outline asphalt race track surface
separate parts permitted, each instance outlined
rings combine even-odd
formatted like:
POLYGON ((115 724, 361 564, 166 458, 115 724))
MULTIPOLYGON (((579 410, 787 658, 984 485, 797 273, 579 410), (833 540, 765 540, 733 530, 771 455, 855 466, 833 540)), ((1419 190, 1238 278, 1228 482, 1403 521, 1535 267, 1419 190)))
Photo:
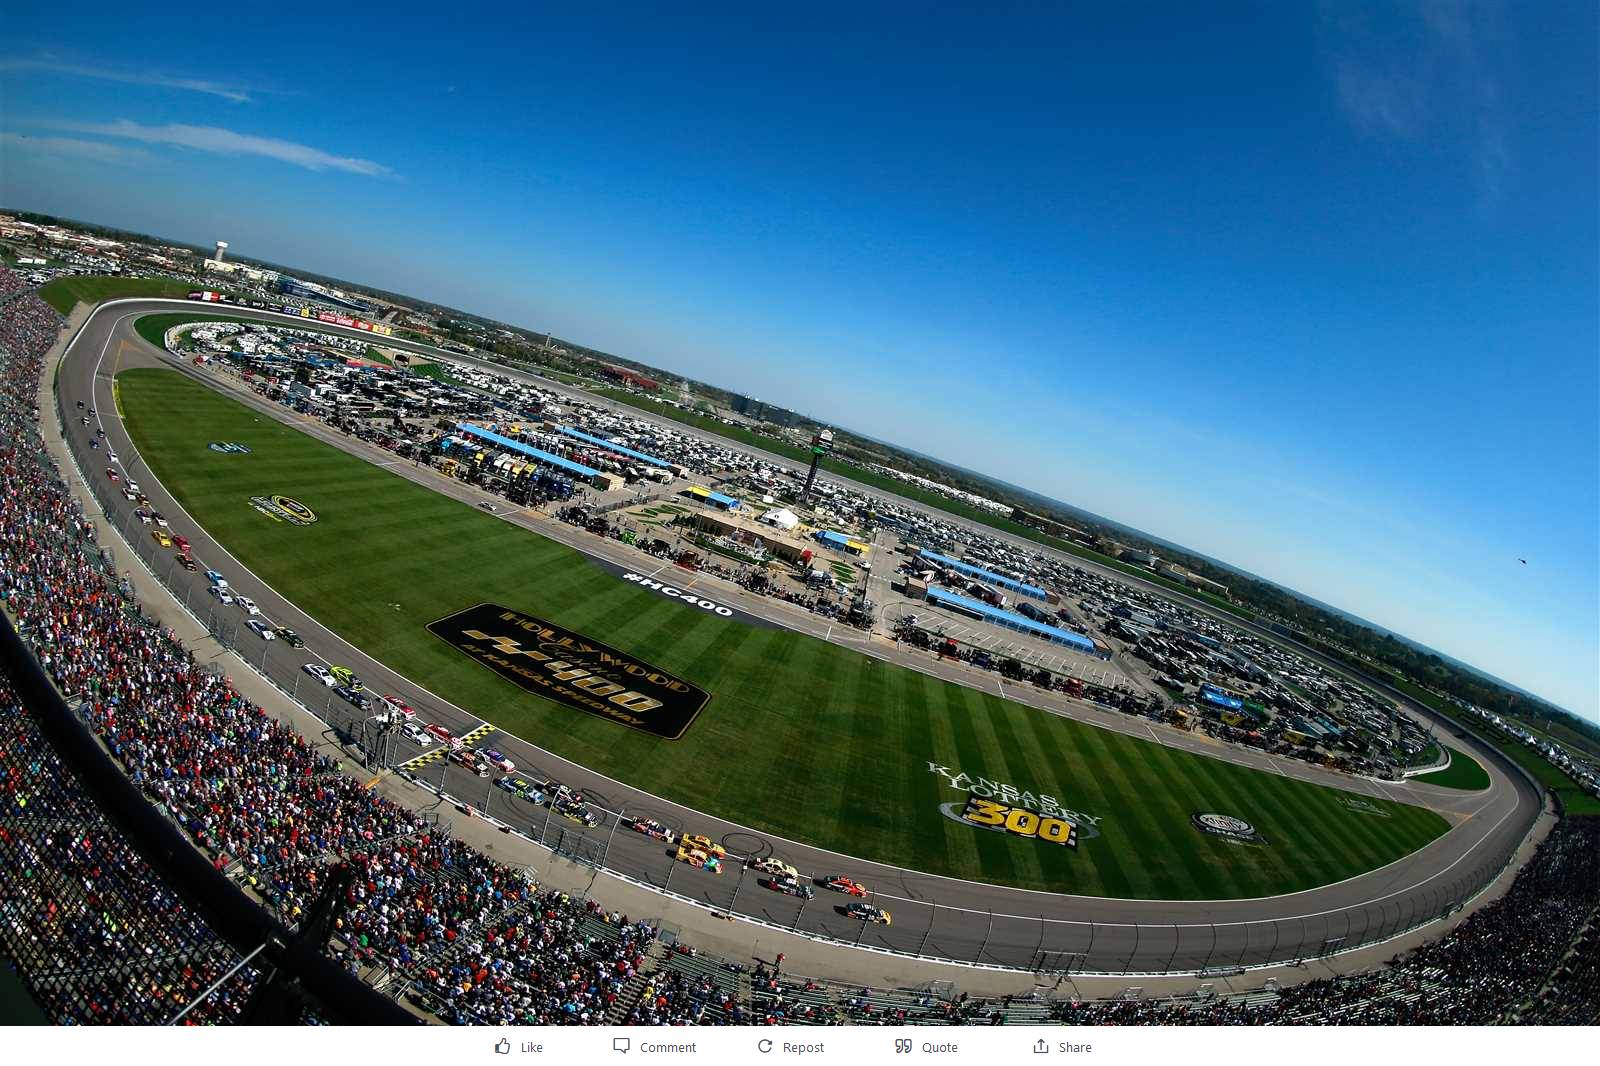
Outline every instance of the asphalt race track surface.
MULTIPOLYGON (((841 914, 844 898, 819 886, 816 899, 804 901, 773 892, 732 860, 721 877, 676 863, 664 845, 618 825, 610 815, 589 829, 504 792, 440 757, 414 774, 548 847, 690 899, 788 929, 870 947, 966 962, 1038 970, 1145 973, 1229 968, 1310 957, 1394 935, 1464 901, 1500 872, 1538 816, 1542 798, 1526 776, 1490 746, 1440 723, 1489 773, 1492 784, 1485 792, 1465 793, 1419 784, 1377 784, 1251 751, 1195 744, 1192 750, 1339 787, 1356 797, 1378 795, 1439 810, 1453 827, 1426 847, 1381 869, 1335 884, 1288 895, 1237 901, 1137 901, 1040 893, 922 874, 781 840, 647 795, 496 730, 480 746, 497 748, 516 763, 515 777, 562 780, 605 811, 651 818, 722 842, 732 855, 776 855, 806 875, 846 874, 873 889, 872 901, 893 913, 892 926, 864 925, 841 914)), ((56 391, 69 445, 112 521, 183 601, 204 620, 214 605, 201 572, 189 574, 170 564, 104 477, 105 451, 88 448, 96 425, 82 426, 75 402, 96 408, 108 442, 175 531, 188 537, 201 571, 217 568, 273 622, 296 630, 307 641, 304 650, 257 639, 235 607, 218 607, 240 655, 337 730, 378 743, 358 711, 301 671, 312 660, 350 665, 372 691, 397 694, 428 720, 463 736, 484 725, 480 718, 437 697, 341 640, 249 572, 194 523, 143 463, 117 414, 111 382, 121 368, 158 365, 176 370, 328 443, 470 504, 484 501, 485 493, 345 436, 154 349, 132 327, 141 315, 184 310, 307 326, 306 320, 232 306, 200 307, 185 301, 138 299, 103 304, 72 339, 62 360, 56 391)), ((737 610, 967 685, 993 684, 993 676, 928 659, 855 634, 835 635, 827 621, 715 580, 700 579, 695 591, 737 610)), ((609 567, 650 573, 663 562, 564 524, 513 509, 502 516, 582 551, 609 567)), ((1124 732, 1146 731, 1143 721, 1082 705, 1049 709, 1124 732)), ((393 732, 385 740, 395 764, 423 753, 393 732)), ((390 338, 384 344, 432 356, 434 349, 390 338)), ((371 341, 371 335, 313 322, 315 328, 371 341)), ((1185 734, 1167 731, 1150 742, 1182 744, 1185 734)), ((1428 710, 1387 689, 1421 719, 1428 710)), ((547 380, 496 369, 552 389, 547 380)))

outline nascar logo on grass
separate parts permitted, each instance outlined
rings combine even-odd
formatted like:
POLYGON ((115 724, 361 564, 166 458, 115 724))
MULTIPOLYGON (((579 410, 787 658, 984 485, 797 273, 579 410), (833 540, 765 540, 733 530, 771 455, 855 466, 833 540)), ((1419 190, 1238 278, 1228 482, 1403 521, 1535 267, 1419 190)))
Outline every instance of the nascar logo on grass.
POLYGON ((286 496, 276 494, 269 496, 254 496, 249 499, 250 505, 259 512, 276 521, 286 522, 299 526, 307 526, 317 521, 317 516, 311 509, 298 501, 286 496))
POLYGON ((426 629, 469 657, 525 690, 562 704, 665 739, 678 740, 709 701, 710 693, 619 651, 543 619, 491 603, 483 603, 428 624, 426 629))

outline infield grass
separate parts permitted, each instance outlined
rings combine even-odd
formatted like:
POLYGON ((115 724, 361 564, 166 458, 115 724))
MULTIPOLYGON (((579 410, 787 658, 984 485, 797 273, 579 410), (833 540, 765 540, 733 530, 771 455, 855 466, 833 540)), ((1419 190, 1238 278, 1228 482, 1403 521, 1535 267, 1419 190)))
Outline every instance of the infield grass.
POLYGON ((93 276, 75 276, 54 279, 39 288, 39 296, 61 314, 68 314, 78 303, 95 304, 106 300, 131 297, 185 298, 189 292, 205 288, 215 291, 215 286, 197 282, 186 282, 165 278, 136 278, 93 276))
POLYGON ((1476 791, 1488 788, 1491 782, 1487 773, 1482 766, 1469 756, 1454 748, 1446 746, 1451 759, 1449 767, 1429 773, 1419 775, 1414 779, 1422 783, 1469 791, 1476 791))
POLYGON ((1310 888, 1386 864, 1426 844, 1447 829, 1443 817, 1420 808, 1367 798, 1389 817, 1354 812, 1339 801, 1344 793, 1094 728, 785 630, 751 627, 620 581, 568 548, 372 466, 169 370, 139 369, 118 376, 128 425, 143 457, 189 512, 251 569, 342 636, 447 699, 556 753, 639 787, 760 830, 914 869, 1030 888, 1119 897, 1180 899, 1253 897, 1310 888), (682 740, 663 741, 534 697, 477 665, 425 630, 426 623, 483 600, 524 610, 600 640, 709 690, 713 698, 682 740), (965 799, 929 763, 1058 798, 1062 805, 1098 819, 1099 834, 1076 849, 974 829, 942 816, 939 807, 965 799), (1243 846, 1195 831, 1189 819, 1198 811, 1218 811, 1254 822, 1270 844, 1243 846), (315 510, 319 521, 303 528, 270 521, 247 505, 249 495, 288 494, 315 510), (245 442, 251 455, 217 455, 205 443, 216 439, 245 442))

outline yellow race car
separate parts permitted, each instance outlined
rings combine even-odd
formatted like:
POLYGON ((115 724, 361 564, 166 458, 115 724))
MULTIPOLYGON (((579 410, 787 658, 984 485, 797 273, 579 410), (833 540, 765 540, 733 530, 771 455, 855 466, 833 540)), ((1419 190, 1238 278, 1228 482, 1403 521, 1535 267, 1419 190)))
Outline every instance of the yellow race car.
POLYGON ((721 861, 716 855, 712 855, 702 848, 685 846, 680 844, 676 853, 677 860, 719 875, 723 872, 721 861))
POLYGON ((702 835, 686 835, 681 838, 681 844, 689 848, 702 850, 719 858, 726 857, 726 848, 713 841, 709 837, 702 835))
POLYGON ((153 538, 161 548, 169 548, 173 546, 173 539, 165 529, 158 527, 152 529, 151 534, 153 538))

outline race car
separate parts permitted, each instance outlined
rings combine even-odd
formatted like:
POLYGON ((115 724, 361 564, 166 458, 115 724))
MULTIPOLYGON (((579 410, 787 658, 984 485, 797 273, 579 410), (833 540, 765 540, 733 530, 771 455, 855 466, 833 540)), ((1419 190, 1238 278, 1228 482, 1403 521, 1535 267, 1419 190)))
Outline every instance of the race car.
POLYGON ((558 799, 553 805, 554 811, 569 820, 586 827, 593 828, 599 824, 599 817, 586 804, 579 800, 569 799, 558 799))
POLYGON ((252 618, 247 623, 247 627, 256 633, 262 639, 267 641, 276 640, 276 633, 268 623, 256 618, 252 618))
POLYGON ((481 778, 490 776, 492 771, 488 764, 479 758, 476 753, 468 749, 463 748, 454 750, 449 754, 448 759, 481 778))
POLYGON ((198 564, 189 556, 185 554, 181 554, 176 557, 177 563, 187 571, 193 572, 198 569, 198 564))
POLYGON ((184 537, 180 535, 173 535, 173 541, 179 551, 187 554, 190 550, 190 542, 184 537))
POLYGON ((138 494, 124 487, 122 494, 127 501, 132 502, 137 502, 138 498, 138 494))
POLYGON ((107 459, 112 462, 120 462, 119 456, 112 450, 108 449, 107 459))
POLYGON ((344 685, 340 685, 335 688, 335 693, 348 702, 360 709, 365 710, 370 706, 371 700, 363 692, 344 685))
POLYGON ((843 875, 833 875, 823 879, 824 886, 834 891, 841 892, 854 897, 864 897, 869 893, 865 886, 843 875))
POLYGON ((676 859, 689 865, 720 875, 723 871, 720 857, 709 852, 702 848, 679 844, 676 853, 676 859))
POLYGON ((848 916, 865 922, 888 925, 892 924, 892 917, 888 912, 873 905, 861 902, 851 902, 844 909, 848 916))
POLYGON ((670 843, 676 841, 676 832, 657 820, 645 818, 627 819, 628 826, 634 831, 655 839, 670 843))
POLYGON ((254 616, 260 613, 259 608, 253 600, 243 595, 235 595, 235 602, 249 615, 254 616))
POLYGON ((495 781, 495 786, 516 797, 532 800, 532 796, 536 793, 536 788, 532 783, 520 777, 502 776, 495 781))
POLYGON ((758 871, 779 876, 798 877, 797 870, 792 866, 774 857, 763 858, 750 860, 749 867, 758 871))
POLYGON ((421 747, 426 748, 432 745, 435 741, 427 732, 413 723, 408 722, 402 728, 402 735, 421 747))
POLYGON ((308 663, 303 665, 302 670, 306 673, 315 678, 325 686, 330 688, 338 686, 338 682, 325 667, 318 663, 308 663))
POLYGON ((163 527, 168 527, 169 523, 165 516, 160 511, 152 511, 152 518, 157 525, 163 527))
POLYGON ((142 490, 140 486, 137 482, 130 479, 126 484, 126 488, 130 491, 136 494, 142 494, 142 490))
POLYGON ((349 668, 338 665, 334 665, 329 668, 329 673, 340 683, 356 691, 360 691, 365 687, 362 681, 349 668))
POLYGON ((496 749, 487 749, 479 752, 482 758, 486 760, 490 765, 506 773, 514 771, 515 765, 512 761, 496 749))
POLYGON ((402 719, 410 721, 416 717, 416 711, 398 697, 391 694, 387 694, 380 697, 383 702, 402 719))
POLYGON ((794 877, 785 875, 759 879, 760 883, 771 890, 776 891, 799 898, 806 899, 814 898, 815 893, 812 887, 794 877))
POLYGON ((208 580, 213 586, 226 588, 229 583, 218 571, 212 570, 206 570, 205 575, 208 580))
POLYGON ((293 630, 279 625, 275 630, 278 639, 282 640, 291 647, 296 648, 300 648, 304 647, 304 640, 293 630))
POLYGON ((423 726, 424 730, 438 740, 447 744, 454 748, 459 747, 462 742, 447 729, 440 724, 428 723, 423 726))
POLYGON ((150 524, 152 520, 152 513, 143 507, 135 508, 134 514, 142 524, 150 524))
POLYGON ((151 531, 153 539, 155 540, 159 547, 166 548, 172 547, 173 541, 166 531, 158 527, 151 531))
POLYGON ((581 803, 583 795, 560 782, 550 778, 539 785, 540 789, 556 800, 568 800, 581 803))
POLYGON ((219 586, 213 585, 208 590, 211 595, 217 599, 222 604, 226 605, 234 603, 234 598, 231 592, 224 586, 219 586))
POLYGON ((703 835, 684 835, 681 840, 682 845, 691 849, 698 849, 703 850, 720 858, 726 856, 726 848, 707 837, 703 835))
POLYGON ((121 479, 119 474, 114 468, 108 467, 105 472, 109 480, 114 483, 119 483, 121 479))

